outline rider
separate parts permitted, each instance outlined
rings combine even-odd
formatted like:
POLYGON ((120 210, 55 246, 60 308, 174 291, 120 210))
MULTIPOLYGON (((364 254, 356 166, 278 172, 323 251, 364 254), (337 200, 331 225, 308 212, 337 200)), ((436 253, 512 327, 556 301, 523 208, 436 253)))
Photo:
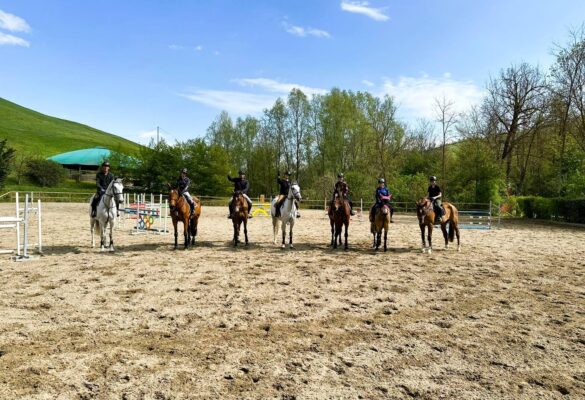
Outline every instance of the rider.
POLYGON ((437 180, 436 176, 430 176, 430 185, 428 188, 428 199, 433 202, 433 206, 436 216, 436 221, 440 221, 443 215, 443 209, 442 211, 441 201, 442 193, 440 187, 436 184, 436 180, 437 180))
POLYGON ((282 205, 287 197, 289 192, 291 183, 290 180, 290 172, 286 171, 282 180, 280 177, 280 173, 278 173, 276 179, 279 186, 279 193, 278 198, 275 204, 275 209, 276 217, 280 217, 280 209, 282 205))
POLYGON ((188 191, 189 190, 189 186, 191 182, 187 175, 188 172, 186 168, 183 168, 180 172, 180 176, 177 180, 175 184, 180 196, 184 197, 188 203, 190 207, 190 215, 194 214, 193 213, 195 204, 191 196, 188 191))
POLYGON ((114 180, 114 176, 110 171, 110 164, 108 161, 104 161, 101 165, 101 169, 96 175, 96 182, 97 190, 95 195, 91 204, 92 212, 91 216, 95 219, 97 211, 97 206, 103 195, 106 191, 110 184, 114 180))
POLYGON ((338 181, 336 182, 334 187, 332 203, 335 201, 335 194, 339 191, 341 192, 343 196, 347 199, 350 206, 350 213, 352 216, 356 214, 355 213, 353 209, 353 203, 350 197, 349 196, 349 187, 345 181, 344 178, 344 174, 340 172, 337 177, 338 177, 338 181))
POLYGON ((392 195, 387 187, 386 188, 385 179, 379 177, 378 182, 378 186, 375 192, 375 203, 371 210, 370 215, 370 220, 373 220, 378 207, 379 208, 383 206, 386 205, 390 208, 391 221, 392 223, 393 212, 394 212, 393 208, 390 204, 390 200, 392 197, 392 195))
MULTIPOLYGON (((234 192, 239 191, 241 192, 243 196, 246 200, 248 204, 248 213, 249 211, 248 219, 252 218, 251 210, 253 205, 252 201, 247 195, 249 188, 249 183, 245 176, 245 172, 241 170, 239 172, 239 177, 233 178, 228 174, 227 179, 234 183, 234 192)), ((232 208, 233 196, 230 200, 228 207, 229 209, 229 213, 228 218, 232 218, 233 211, 232 208)))

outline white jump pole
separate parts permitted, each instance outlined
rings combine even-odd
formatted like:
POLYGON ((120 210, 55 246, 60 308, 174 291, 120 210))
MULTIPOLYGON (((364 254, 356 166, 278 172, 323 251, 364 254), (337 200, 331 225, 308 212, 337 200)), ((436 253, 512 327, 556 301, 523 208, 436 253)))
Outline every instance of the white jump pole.
POLYGON ((18 258, 21 254, 20 249, 20 222, 18 222, 18 221, 20 217, 19 194, 20 193, 16 192, 16 207, 15 205, 16 210, 16 214, 15 216, 17 221, 16 224, 16 230, 17 254, 18 258))
POLYGON ((164 219, 164 232, 167 233, 168 233, 168 228, 167 230, 168 224, 167 226, 168 212, 168 200, 165 200, 165 204, 164 219))
POLYGON ((38 249, 37 249, 39 254, 42 254, 42 216, 41 201, 39 198, 37 201, 37 217, 38 223, 37 221, 38 227, 38 249))
POLYGON ((25 194, 24 215, 24 236, 23 241, 24 239, 23 248, 23 258, 27 259, 28 257, 28 224, 29 202, 29 194, 25 194))

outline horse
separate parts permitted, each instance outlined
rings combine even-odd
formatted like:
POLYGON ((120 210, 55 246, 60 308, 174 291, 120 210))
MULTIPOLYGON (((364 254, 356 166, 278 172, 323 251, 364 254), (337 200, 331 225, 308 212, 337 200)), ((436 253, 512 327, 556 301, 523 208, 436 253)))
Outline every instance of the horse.
POLYGON ((91 216, 92 211, 91 206, 95 194, 91 197, 89 210, 90 218, 90 226, 92 247, 95 247, 95 234, 100 233, 100 251, 106 251, 105 243, 106 239, 106 229, 109 224, 109 233, 110 239, 108 250, 114 252, 113 230, 118 212, 118 205, 123 202, 123 180, 120 178, 115 178, 108 186, 100 201, 97 206, 96 213, 96 217, 91 216))
MULTIPOLYGON (((381 239, 382 229, 384 232, 384 251, 387 252, 387 236, 391 219, 391 208, 387 203, 383 203, 381 207, 377 207, 375 213, 371 218, 371 232, 373 235, 373 246, 377 251, 381 244, 381 239)), ((381 200, 390 200, 390 196, 384 196, 381 200)))
POLYGON ((273 228, 273 243, 276 244, 276 238, 278 231, 278 222, 281 221, 282 237, 282 248, 285 248, 286 226, 288 224, 290 225, 289 232, 289 247, 293 249, 293 229, 296 217, 297 211, 295 200, 301 201, 302 199, 299 185, 297 183, 293 183, 290 187, 287 197, 281 207, 280 217, 276 217, 276 209, 275 205, 278 198, 274 198, 271 203, 271 212, 273 228))
POLYGON ((330 220, 332 238, 331 239, 331 246, 336 249, 339 243, 341 246, 341 235, 343 226, 345 226, 345 234, 344 232, 345 240, 344 249, 348 250, 348 228, 350 220, 351 212, 349 201, 346 199, 341 191, 337 190, 335 193, 334 198, 329 208, 328 213, 330 220))
POLYGON ((171 217, 174 229, 174 249, 178 249, 178 223, 182 221, 184 229, 184 249, 188 248, 190 244, 194 246, 197 233, 198 218, 199 219, 201 212, 201 204, 198 198, 193 196, 194 208, 192 216, 190 213, 190 207, 188 201, 174 188, 169 186, 169 191, 168 200, 171 213, 171 217))
POLYGON ((234 246, 237 247, 239 241, 239 237, 240 229, 243 222, 244 227, 245 245, 248 246, 247 222, 248 216, 248 204, 246 200, 241 191, 235 191, 233 194, 233 198, 232 202, 233 212, 232 220, 234 229, 233 242, 234 246))
MULTIPOLYGON (((428 251, 429 255, 432 251, 432 233, 435 220, 435 213, 432 202, 427 198, 422 198, 416 203, 417 215, 421 232, 422 246, 422 252, 428 251), (426 247, 425 236, 425 225, 428 230, 428 248, 426 247)), ((455 234, 457 238, 457 251, 460 251, 461 247, 460 242, 460 234, 458 226, 458 211, 456 207, 448 202, 444 202, 443 206, 445 213, 440 221, 441 229, 442 230, 445 242, 445 249, 449 249, 449 242, 453 242, 455 234), (446 227, 447 222, 449 225, 448 233, 446 227)))

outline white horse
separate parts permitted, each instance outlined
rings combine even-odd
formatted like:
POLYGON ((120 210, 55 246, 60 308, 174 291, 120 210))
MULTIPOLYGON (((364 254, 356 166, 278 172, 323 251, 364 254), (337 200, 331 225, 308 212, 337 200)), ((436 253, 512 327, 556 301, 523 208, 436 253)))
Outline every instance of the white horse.
POLYGON ((288 224, 290 225, 289 232, 289 244, 290 248, 293 248, 293 229, 297 213, 297 208, 294 200, 302 201, 302 198, 299 185, 297 183, 293 183, 290 187, 287 197, 281 207, 280 217, 276 217, 276 210, 275 205, 278 198, 274 198, 271 203, 271 213, 273 226, 274 240, 274 244, 276 244, 276 238, 278 231, 278 222, 281 221, 282 237, 282 248, 285 248, 286 226, 288 224))
POLYGON ((91 233, 92 247, 95 247, 95 241, 94 234, 100 233, 101 243, 100 251, 105 251, 106 230, 108 225, 109 225, 110 234, 109 251, 114 251, 113 238, 113 230, 118 211, 118 204, 123 203, 123 184, 121 178, 115 178, 109 185, 97 206, 96 218, 91 217, 91 203, 96 194, 94 194, 90 200, 90 205, 89 209, 90 217, 90 229, 91 233))

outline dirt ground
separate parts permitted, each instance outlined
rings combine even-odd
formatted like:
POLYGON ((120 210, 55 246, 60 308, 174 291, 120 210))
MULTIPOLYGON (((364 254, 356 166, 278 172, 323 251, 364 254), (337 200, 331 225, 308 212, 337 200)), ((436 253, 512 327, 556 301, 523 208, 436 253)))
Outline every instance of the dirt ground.
MULTIPOLYGON (((115 232, 117 252, 104 254, 90 247, 86 204, 44 204, 44 256, 32 262, 16 263, 3 254, 0 259, 0 399, 271 399, 376 399, 380 398, 521 399, 585 398, 585 229, 513 221, 491 231, 462 230, 462 251, 443 250, 441 234, 435 230, 435 250, 432 255, 420 253, 419 232, 414 216, 397 215, 389 233, 391 251, 374 253, 370 248, 369 224, 356 218, 350 224, 350 251, 328 249, 329 225, 323 211, 305 211, 295 227, 295 249, 282 250, 272 244, 271 221, 264 217, 254 218, 249 224, 250 247, 234 249, 229 243, 233 231, 225 209, 203 207, 197 246, 191 250, 172 251, 172 235, 129 235, 129 226, 115 232)), ((10 246, 13 232, 0 230, 0 247, 10 246)), ((1 215, 12 213, 9 205, 1 204, 1 215)))

